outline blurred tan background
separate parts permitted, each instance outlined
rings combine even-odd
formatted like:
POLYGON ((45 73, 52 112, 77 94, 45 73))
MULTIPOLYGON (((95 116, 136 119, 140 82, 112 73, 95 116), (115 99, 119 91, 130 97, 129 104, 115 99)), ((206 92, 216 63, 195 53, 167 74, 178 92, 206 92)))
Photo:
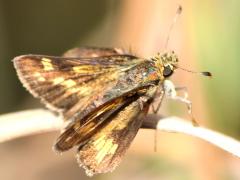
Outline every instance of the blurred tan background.
MULTIPOLYGON (((7 0, 0 0, 0 114, 44 106, 23 89, 17 78, 11 62, 12 58, 18 55, 31 53, 36 54, 59 55, 70 48, 78 46, 109 46, 129 48, 138 56, 149 57, 162 50, 171 24, 177 8, 178 4, 182 5, 183 11, 172 32, 168 49, 176 52, 179 56, 181 66, 194 70, 207 70, 212 72, 214 77, 210 79, 178 70, 172 78, 175 84, 188 87, 189 95, 193 103, 194 115, 200 124, 222 132, 240 139, 240 113, 239 109, 240 103, 240 82, 238 78, 240 74, 240 53, 239 49, 240 43, 240 1, 236 0, 225 1, 221 0, 204 0, 200 1, 194 0, 177 1, 149 0, 125 0, 121 1, 107 0, 98 1, 68 0, 49 1, 45 0, 39 1, 23 0, 19 1, 7 0)), ((154 153, 154 131, 146 130, 140 130, 120 166, 112 173, 96 176, 91 179, 138 179, 215 180, 240 180, 240 160, 207 143, 197 139, 183 135, 158 132, 158 151, 154 153)), ((88 179, 82 169, 78 167, 74 157, 74 150, 57 156, 51 149, 52 145, 59 132, 34 136, 18 139, 0 145, 0 180, 7 180, 50 180, 54 179, 63 180, 88 179)), ((165 103, 160 113, 166 115, 176 115, 189 119, 184 105, 171 101, 165 103)))

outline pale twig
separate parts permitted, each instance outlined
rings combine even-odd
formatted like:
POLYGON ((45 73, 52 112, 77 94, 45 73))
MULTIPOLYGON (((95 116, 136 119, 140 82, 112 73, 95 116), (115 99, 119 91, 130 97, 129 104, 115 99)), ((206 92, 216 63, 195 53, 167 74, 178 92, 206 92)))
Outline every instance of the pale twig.
POLYGON ((158 122, 157 129, 158 129, 162 131, 171 132, 182 133, 196 137, 197 137, 206 141, 230 153, 240 158, 240 141, 237 140, 229 136, 223 134, 203 127, 197 126, 193 126, 191 122, 181 119, 177 117, 169 117, 167 118, 162 119, 158 122))
POLYGON ((29 110, 18 112, 11 113, 3 115, 0 116, 0 142, 4 142, 10 140, 20 137, 47 132, 58 130, 63 126, 63 124, 62 120, 49 111, 41 109, 36 109, 34 110, 29 110))
MULTIPOLYGON (((0 115, 0 142, 3 142, 17 138, 30 135, 59 130, 63 127, 63 121, 57 116, 50 112, 46 110, 40 109, 30 110, 18 112, 11 113, 4 115, 0 115)), ((228 136, 224 135, 220 133, 206 128, 197 126, 193 126, 190 122, 177 117, 168 117, 164 118, 159 118, 155 126, 156 126, 158 130, 163 131, 169 132, 182 133, 193 136, 197 137, 217 146, 218 147, 240 158, 240 142, 228 136)), ((152 128, 151 125, 147 128, 152 128)))

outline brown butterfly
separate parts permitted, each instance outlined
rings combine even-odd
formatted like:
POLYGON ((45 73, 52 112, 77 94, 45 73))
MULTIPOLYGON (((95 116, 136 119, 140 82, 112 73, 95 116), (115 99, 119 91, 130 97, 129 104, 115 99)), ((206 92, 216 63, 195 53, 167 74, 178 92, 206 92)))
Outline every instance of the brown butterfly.
POLYGON ((171 75, 177 62, 177 58, 174 54, 168 55, 158 55, 151 59, 143 59, 132 55, 126 54, 121 49, 99 48, 78 48, 67 52, 63 57, 57 57, 38 55, 27 55, 16 57, 13 61, 19 78, 25 87, 36 97, 41 99, 43 103, 52 110, 62 113, 68 124, 59 137, 54 146, 56 150, 60 152, 68 150, 74 146, 78 147, 77 159, 82 166, 91 174, 112 171, 119 162, 135 136, 138 130, 142 125, 142 117, 148 110, 149 106, 152 102, 155 95, 165 78, 171 75))
MULTIPOLYGON (((49 108, 62 114, 67 124, 56 141, 54 148, 57 152, 62 152, 78 146, 77 159, 80 165, 85 168, 88 175, 113 171, 115 167, 119 164, 123 156, 140 128, 146 126, 143 121, 143 116, 145 116, 149 108, 153 103, 155 97, 159 97, 158 107, 152 110, 157 113, 164 96, 179 100, 187 104, 191 112, 191 102, 184 97, 177 96, 175 88, 171 82, 165 79, 171 76, 176 68, 178 68, 178 58, 174 52, 159 54, 151 58, 141 58, 130 54, 121 49, 111 48, 93 48, 87 47, 83 48, 78 48, 68 51, 62 57, 58 57, 41 55, 25 55, 16 57, 13 61, 19 78, 23 84, 35 97, 40 98, 43 103, 49 108)), ((201 73, 209 77, 211 74, 207 72, 201 73)))

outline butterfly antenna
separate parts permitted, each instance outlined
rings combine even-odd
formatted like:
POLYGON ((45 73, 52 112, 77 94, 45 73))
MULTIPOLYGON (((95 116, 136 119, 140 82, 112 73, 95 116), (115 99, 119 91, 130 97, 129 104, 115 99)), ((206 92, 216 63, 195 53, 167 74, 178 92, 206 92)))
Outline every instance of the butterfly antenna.
POLYGON ((192 71, 178 66, 175 67, 184 71, 196 74, 198 74, 209 77, 212 77, 212 74, 211 73, 207 71, 201 72, 192 71))
POLYGON ((165 51, 167 49, 170 37, 172 30, 178 19, 182 11, 182 6, 179 5, 176 13, 172 23, 169 29, 167 37, 164 48, 165 48, 165 51))

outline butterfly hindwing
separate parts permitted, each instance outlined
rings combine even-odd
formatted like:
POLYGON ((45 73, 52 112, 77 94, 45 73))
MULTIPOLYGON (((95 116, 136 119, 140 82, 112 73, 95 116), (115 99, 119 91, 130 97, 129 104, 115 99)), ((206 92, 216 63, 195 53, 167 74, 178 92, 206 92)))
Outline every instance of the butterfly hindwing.
POLYGON ((128 97, 120 97, 106 103, 97 108, 92 112, 88 114, 84 118, 83 120, 79 120, 75 122, 70 123, 65 129, 62 133, 57 140, 55 146, 54 144, 54 149, 57 151, 65 151, 77 145, 83 144, 94 134, 98 131, 111 120, 111 118, 114 114, 118 112, 125 106, 136 99, 137 96, 126 98, 128 97))
POLYGON ((138 131, 142 124, 144 114, 145 114, 148 108, 156 89, 155 87, 152 87, 147 90, 146 94, 133 101, 126 106, 120 111, 103 127, 91 137, 89 139, 86 143, 80 146, 78 150, 77 157, 79 164, 85 168, 88 175, 92 175, 98 173, 104 173, 115 170, 115 168, 120 162, 122 158, 138 131))

